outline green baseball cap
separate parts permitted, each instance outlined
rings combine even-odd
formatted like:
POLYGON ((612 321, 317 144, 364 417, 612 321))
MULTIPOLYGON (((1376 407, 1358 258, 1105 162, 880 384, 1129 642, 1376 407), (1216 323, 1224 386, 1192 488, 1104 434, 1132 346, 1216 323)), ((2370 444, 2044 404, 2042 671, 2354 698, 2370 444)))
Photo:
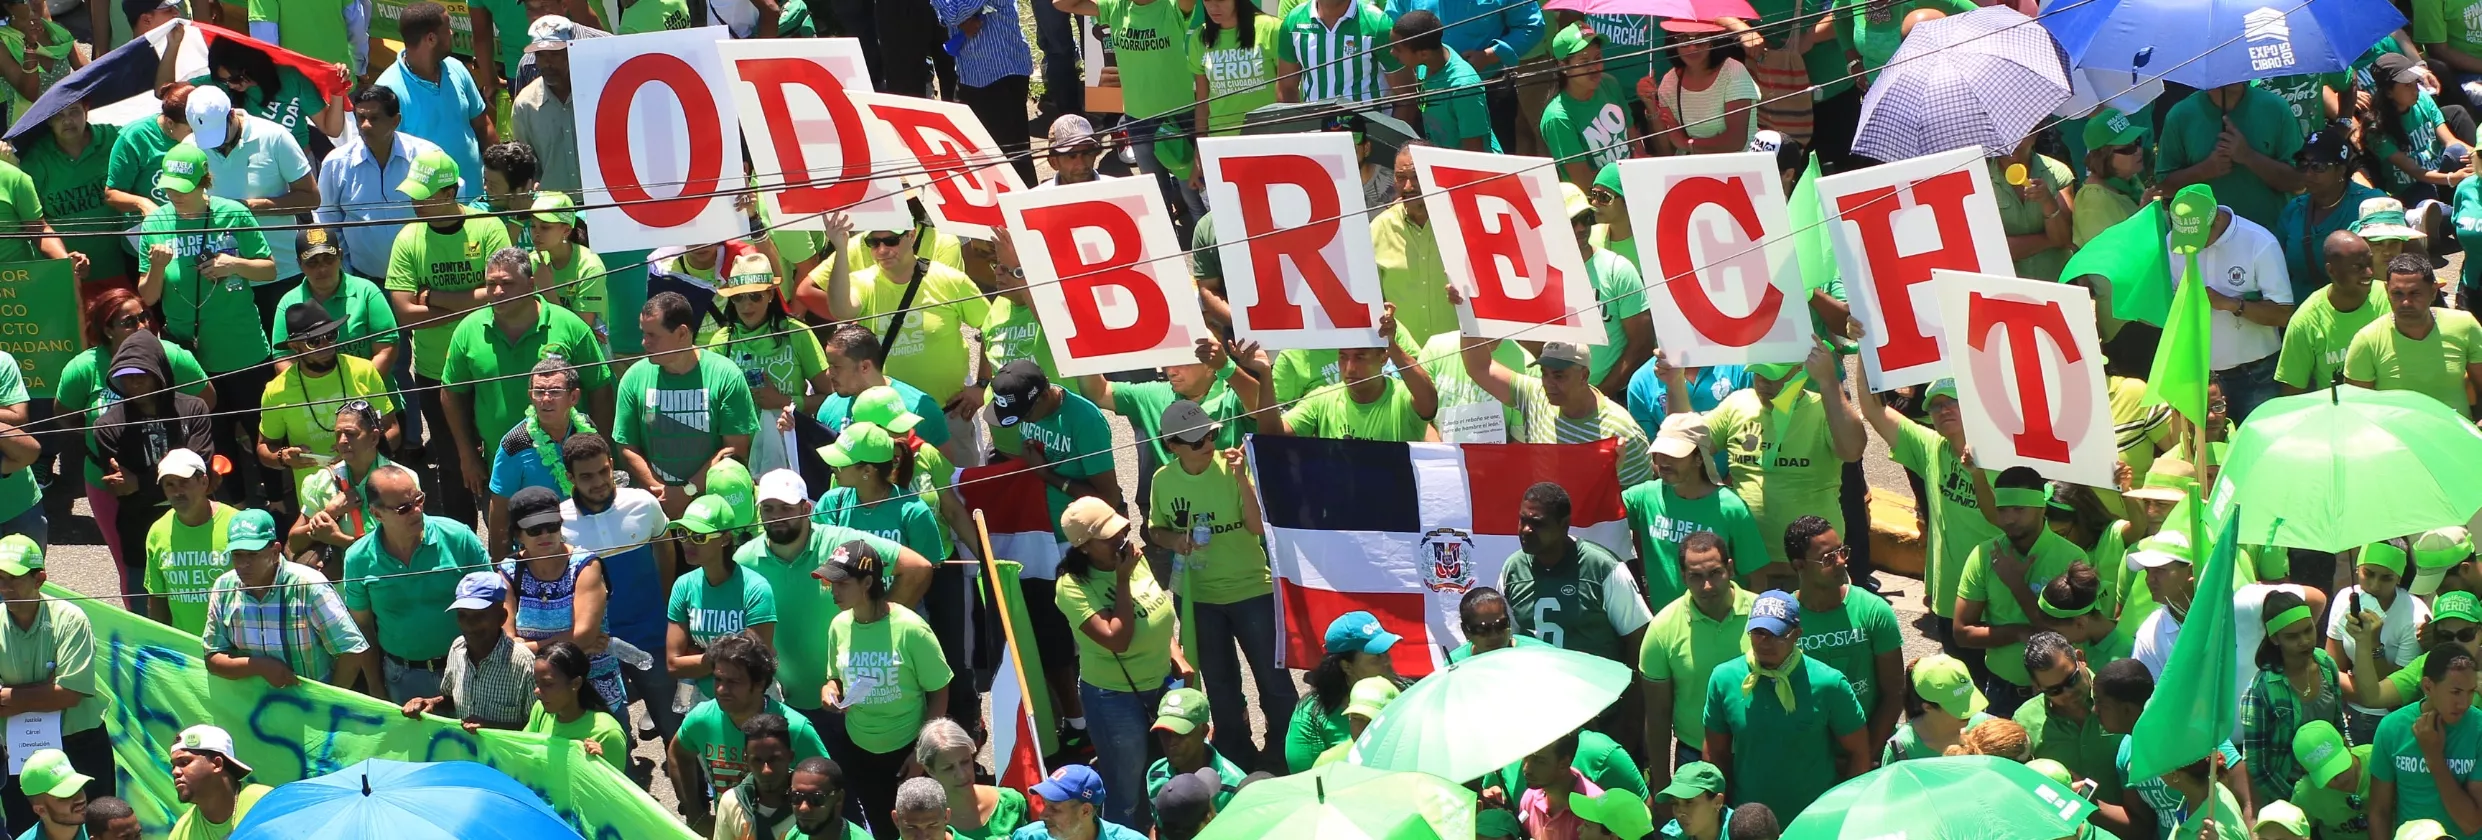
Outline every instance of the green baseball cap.
POLYGON ((1699 761, 1683 765, 1675 771, 1671 783, 1656 793, 1657 798, 1668 800, 1684 800, 1704 795, 1719 794, 1725 790, 1725 779, 1719 768, 1709 762, 1699 761))
POLYGON ((1652 816, 1645 802, 1627 790, 1611 789, 1592 797, 1579 793, 1569 793, 1568 806, 1581 820, 1600 826, 1621 840, 1639 840, 1654 831, 1652 816))
POLYGON ((2317 720, 2303 725, 2297 729, 2291 747, 2295 760, 2304 770, 2312 786, 2323 788, 2338 775, 2351 768, 2352 760, 2350 750, 2338 728, 2332 722, 2317 720))
POLYGON ((2073 785, 2074 781, 2073 774, 2063 765, 2056 760, 2045 758, 2038 758, 2025 763, 2026 768, 2064 786, 2073 785))
POLYGON ((1551 45, 1551 55, 1556 60, 1563 60, 1576 54, 1589 46, 1602 43, 1602 36, 1590 25, 1584 21, 1579 21, 1564 28, 1554 36, 1551 45))
POLYGON ((204 151, 193 143, 185 142, 174 146, 165 153, 161 170, 156 182, 158 188, 169 192, 188 193, 198 190, 208 171, 208 159, 204 151))
POLYGON ((2084 144, 2090 150, 2141 143, 2148 136, 2149 128, 2144 121, 2133 119, 2128 114, 2106 107, 2088 119, 2083 132, 2084 144))
POLYGON ((2301 808, 2287 801, 2278 800, 2259 806, 2254 828, 2261 829, 2272 827, 2304 840, 2312 835, 2309 818, 2301 808))
POLYGON ((2450 591, 2438 595, 2432 606, 2432 621, 2455 619, 2476 623, 2482 623, 2482 600, 2471 593, 2462 591, 2450 591))
POLYGON ((1595 186, 1603 188, 1616 196, 1625 196, 1619 171, 1617 167, 1618 161, 1614 161, 1605 164, 1598 172, 1593 182, 1595 186))
POLYGON ((577 222, 576 202, 565 193, 557 191, 543 191, 538 193, 530 207, 534 219, 543 222, 575 226, 577 222))
POLYGON ((759 517, 756 505, 756 483, 746 466, 737 460, 728 458, 711 466, 708 471, 705 492, 722 498, 727 504, 732 516, 728 524, 730 528, 737 530, 757 526, 759 517))
POLYGON ((408 176, 397 187, 409 198, 417 201, 429 199, 443 190, 452 191, 457 190, 460 180, 458 163, 444 151, 433 149, 420 154, 411 161, 408 176))
POLYGON ((33 752, 26 760, 20 775, 22 791, 30 795, 45 795, 65 799, 74 797, 94 780, 90 776, 76 772, 65 752, 58 749, 43 749, 33 752))
POLYGON ((10 535, 0 538, 0 573, 12 576, 22 576, 45 568, 45 559, 43 549, 30 538, 24 535, 10 535))
POLYGON ((1944 396, 1952 400, 1961 400, 1956 382, 1953 378, 1942 378, 1931 383, 1924 393, 1923 403, 1927 404, 1930 400, 1944 396))
POLYGON ((1364 678, 1352 687, 1343 713, 1348 716, 1359 716, 1373 720, 1399 695, 1399 690, 1390 678, 1375 676, 1364 678))
POLYGON ((909 410, 902 395, 891 385, 869 387, 853 398, 848 416, 857 421, 876 425, 893 434, 902 434, 912 431, 923 418, 909 410))
POLYGON ((1937 654, 1920 659, 1912 669, 1911 682, 1915 693, 1948 714, 1961 720, 1968 720, 1988 707, 1987 698, 1976 688, 1965 662, 1944 654, 1937 654))
POLYGON ((227 546, 229 550, 246 551, 260 551, 279 539, 274 520, 266 510, 253 508, 238 512, 229 522, 227 532, 227 546))
POLYGON ((700 496, 691 503, 680 518, 671 522, 669 527, 682 529, 699 534, 710 534, 730 529, 733 515, 729 503, 721 496, 710 494, 700 496))
POLYGON ((2217 207, 2215 195, 2211 187, 2204 184, 2195 184, 2179 190, 2170 203, 2170 233, 2167 241, 2173 254, 2184 254, 2201 250, 2210 238, 2217 207))
POLYGON ((836 442, 820 447, 816 451, 830 466, 838 468, 848 467, 858 463, 892 463, 896 456, 896 449, 892 438, 885 429, 875 424, 864 422, 853 422, 841 433, 836 442))
POLYGON ((1186 736, 1208 724, 1210 715, 1207 696, 1195 689, 1183 688, 1172 690, 1166 693, 1159 705, 1153 729, 1186 736))
POLYGON ((1801 368, 1800 363, 1762 363, 1749 365, 1746 368, 1749 372, 1770 380, 1783 380, 1801 368))

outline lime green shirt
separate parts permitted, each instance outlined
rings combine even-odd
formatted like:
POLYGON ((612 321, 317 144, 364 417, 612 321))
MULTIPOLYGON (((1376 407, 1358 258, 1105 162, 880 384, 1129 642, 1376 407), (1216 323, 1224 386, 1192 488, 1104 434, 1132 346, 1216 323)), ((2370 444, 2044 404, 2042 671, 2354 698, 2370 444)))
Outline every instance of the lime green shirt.
POLYGON ((2297 780, 2288 801, 2297 806, 2307 815, 2319 836, 2331 840, 2364 840, 2368 835, 2366 804, 2372 776, 2369 770, 2374 744, 2352 746, 2349 751, 2358 767, 2362 769, 2356 791, 2350 794, 2328 787, 2314 785, 2306 775, 2297 780))
POLYGON ((194 806, 184 810, 167 836, 167 840, 221 840, 228 837, 243 822, 246 815, 273 788, 262 784, 245 784, 237 794, 233 808, 225 823, 210 823, 194 806))
MULTIPOLYGON (((484 285, 484 267, 491 253, 511 246, 506 227, 498 219, 479 215, 467 207, 463 222, 446 234, 420 221, 403 226, 392 245, 383 288, 390 293, 469 292, 484 285)), ((448 349, 459 323, 454 319, 438 319, 414 331, 414 372, 425 379, 443 380, 448 349)))
MULTIPOLYGON (((962 326, 983 324, 989 320, 989 305, 979 288, 963 273, 933 261, 894 341, 886 350, 885 375, 915 385, 944 405, 962 389, 969 376, 972 358, 963 337, 962 326)), ((852 289, 860 300, 864 324, 876 335, 885 335, 889 314, 900 308, 908 278, 886 278, 875 264, 851 276, 852 289)))
POLYGON ((1239 482, 1221 457, 1213 457, 1203 472, 1191 474, 1176 461, 1161 466, 1152 476, 1148 526, 1192 533, 1204 526, 1211 535, 1203 549, 1176 558, 1174 590, 1205 604, 1231 604, 1269 594, 1272 590, 1267 554, 1261 536, 1252 532, 1245 521, 1239 482))
MULTIPOLYGON (((286 445, 303 447, 312 454, 326 458, 335 455, 335 417, 344 401, 358 398, 368 401, 381 416, 393 414, 398 407, 383 373, 365 359, 339 354, 337 367, 324 376, 311 376, 299 362, 269 381, 260 401, 260 436, 270 442, 281 441, 286 445)), ((319 470, 320 466, 291 470, 292 486, 299 486, 303 479, 319 470)))
POLYGON ((195 527, 183 523, 176 512, 168 510, 150 528, 145 539, 145 591, 166 598, 174 628, 196 635, 204 630, 209 593, 217 577, 232 567, 225 556, 227 528, 237 510, 220 502, 210 502, 209 522, 195 527))
MULTIPOLYGON (((1786 526, 1802 515, 1820 515, 1841 533, 1844 527, 1840 497, 1843 461, 1834 453, 1821 398, 1813 392, 1800 393, 1790 411, 1778 411, 1762 402, 1754 390, 1745 389, 1731 394, 1705 416, 1709 433, 1728 456, 1730 486, 1752 512, 1761 534, 1782 534, 1786 526)), ((1766 540, 1770 562, 1788 562, 1780 540, 1766 540)))
MULTIPOLYGON (((1983 620, 1989 626, 2031 625, 2030 620, 2013 597, 2000 589, 2001 581, 1993 566, 1995 550, 2015 551, 2003 538, 1986 542, 1976 547, 1966 564, 1959 582, 1958 599, 1984 603, 1983 620)), ((2037 593, 2052 579, 2065 572, 2072 563, 2086 559, 2085 552, 2073 543, 2046 528, 2041 531, 2028 555, 2031 563, 2026 576, 2026 585, 2037 593)), ((2028 686, 2032 681, 2023 664, 2023 642, 2018 642, 1989 650, 1987 664, 1992 673, 2017 686, 2028 686)), ((2105 603, 2101 607, 2108 612, 2111 604, 2105 603)))
POLYGON ((1939 616, 1953 618, 1958 584, 1969 557, 1980 545, 2002 535, 1980 509, 1971 478, 1954 446, 1932 429, 1907 420, 1896 440, 1887 441, 1893 461, 1924 476, 1927 486, 1936 490, 1937 496, 1925 513, 1927 525, 1925 564, 1933 610, 1939 616))
POLYGON ((1347 387, 1333 386, 1313 392, 1284 412, 1284 422, 1296 436, 1406 442, 1425 440, 1429 423, 1416 412, 1410 391, 1400 380, 1381 379, 1384 388, 1374 401, 1367 403, 1356 400, 1347 387))
POLYGON ((2356 332, 2347 348, 2344 369, 2347 380, 2372 383, 2377 390, 2411 390, 2428 395, 2470 420, 2473 415, 2465 389, 2468 367, 2482 361, 2482 325, 2470 313, 2433 307, 2434 326, 2429 335, 2418 341, 2407 337, 2396 327, 2393 318, 2375 319, 2356 332))
POLYGON ((608 712, 586 711, 577 718, 564 723, 551 716, 538 702, 530 707, 529 718, 522 731, 546 735, 553 738, 597 743, 602 751, 601 758, 615 770, 626 773, 630 756, 628 739, 617 721, 608 712))
POLYGON ((1080 680, 1092 686, 1118 692, 1153 692, 1160 688, 1170 671, 1174 626, 1173 600, 1158 586, 1144 559, 1138 557, 1130 574, 1131 604, 1137 615, 1118 617, 1135 623, 1125 653, 1114 654, 1085 633, 1082 628, 1088 618, 1115 610, 1116 573, 1092 570, 1081 576, 1064 574, 1058 579, 1054 601, 1074 631, 1078 653, 1080 680))
POLYGON ((248 18, 254 22, 271 22, 277 25, 279 45, 326 63, 350 65, 353 61, 353 46, 349 38, 345 18, 348 2, 344 0, 248 0, 248 18))
POLYGON ((871 753, 886 754, 911 745, 925 721, 927 693, 947 687, 953 676, 929 624, 904 605, 889 604, 882 621, 859 623, 852 612, 841 613, 832 620, 828 630, 829 659, 825 677, 840 684, 848 734, 855 746, 871 753))
POLYGON ((1705 725, 1704 689, 1717 665, 1743 657, 1747 650, 1746 623, 1757 595, 1735 585, 1731 609, 1720 619, 1711 619, 1685 594, 1659 609, 1648 626, 1640 649, 1638 670, 1647 680, 1672 683, 1674 700, 1672 717, 1676 738, 1694 748, 1702 748, 1705 725))
MULTIPOLYGON (((1396 306, 1395 318, 1402 329, 1427 350, 1429 338, 1459 332, 1460 326, 1457 313, 1444 294, 1448 281, 1438 244, 1431 227, 1412 224, 1406 205, 1396 205, 1381 212, 1371 221, 1370 230, 1384 300, 1396 306)), ((1421 360, 1436 380, 1444 367, 1459 367, 1453 354, 1435 360, 1426 354, 1421 360)))
POLYGON ((1277 101, 1276 83, 1281 20, 1263 13, 1252 16, 1253 40, 1250 46, 1241 46, 1238 29, 1223 29, 1212 45, 1189 44, 1189 68, 1193 76, 1207 83, 1210 134, 1229 135, 1238 133, 1244 118, 1251 111, 1277 101))
POLYGON ((2356 309, 2349 312, 2338 311, 2330 300, 2333 286, 2317 287, 2296 309, 2285 330, 2275 376, 2276 381, 2302 389, 2325 388, 2337 382, 2339 374, 2344 370, 2349 348, 2362 328, 2391 312, 2377 289, 2356 309))
POLYGON ((573 245, 570 258, 565 265, 553 261, 547 253, 539 250, 532 253, 532 263, 537 266, 550 265, 555 288, 542 290, 546 299, 567 308, 603 331, 610 330, 609 295, 605 264, 599 255, 582 245, 573 245))

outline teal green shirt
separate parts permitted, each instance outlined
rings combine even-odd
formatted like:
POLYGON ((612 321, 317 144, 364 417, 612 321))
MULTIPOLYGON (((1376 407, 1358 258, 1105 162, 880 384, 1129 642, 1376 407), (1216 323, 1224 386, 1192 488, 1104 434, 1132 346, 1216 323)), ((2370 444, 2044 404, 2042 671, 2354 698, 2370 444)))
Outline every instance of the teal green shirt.
POLYGON ((423 519, 423 533, 410 562, 401 562, 382 546, 383 532, 377 527, 346 549, 343 562, 342 597, 347 610, 373 613, 377 624, 376 645, 392 657, 418 661, 441 658, 460 635, 454 614, 447 608, 455 599, 456 586, 466 571, 488 568, 489 556, 472 528, 447 517, 430 516, 423 519))
MULTIPOLYGON (((2253 86, 2247 87, 2235 107, 2227 112, 2210 101, 2210 91, 2199 91, 2172 106, 2163 123, 2158 153, 2157 174, 2164 177, 2204 161, 2215 149, 2228 117, 2255 151, 2289 165, 2304 141, 2290 104, 2278 94, 2253 86)), ((2288 194, 2278 192, 2245 167, 2235 164, 2227 174, 2208 180, 2218 202, 2251 221, 2273 230, 2288 194)))

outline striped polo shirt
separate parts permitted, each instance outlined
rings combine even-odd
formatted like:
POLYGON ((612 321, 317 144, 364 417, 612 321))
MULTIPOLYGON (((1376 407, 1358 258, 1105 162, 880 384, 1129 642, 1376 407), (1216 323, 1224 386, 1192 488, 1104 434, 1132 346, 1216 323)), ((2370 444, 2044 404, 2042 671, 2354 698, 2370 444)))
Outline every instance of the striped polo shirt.
POLYGON ((1363 2, 1352 2, 1332 30, 1315 14, 1319 3, 1313 0, 1298 5, 1284 15, 1279 58, 1302 69, 1299 87, 1301 102, 1351 101, 1358 102, 1374 100, 1388 92, 1385 74, 1400 67, 1389 50, 1393 19, 1377 7, 1363 2))

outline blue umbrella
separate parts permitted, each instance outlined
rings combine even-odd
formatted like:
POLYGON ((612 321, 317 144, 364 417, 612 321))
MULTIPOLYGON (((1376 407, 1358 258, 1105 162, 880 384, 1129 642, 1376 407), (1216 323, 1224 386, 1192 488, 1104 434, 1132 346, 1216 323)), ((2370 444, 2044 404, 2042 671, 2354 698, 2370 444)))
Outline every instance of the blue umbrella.
POLYGON ((2202 89, 2263 78, 2344 71, 2379 39, 2407 23, 2405 17, 2386 0, 2047 0, 2041 19, 2078 69, 2124 73, 2122 79, 2157 78, 2202 89))
POLYGON ((562 840, 581 837, 529 788, 499 771, 475 762, 416 763, 371 759, 331 774, 284 785, 262 797, 236 829, 231 840, 562 840))
POLYGON ((2072 86, 2049 34, 2027 17, 2005 6, 1994 6, 1918 24, 1868 89, 1852 152, 1878 161, 1898 161, 1977 145, 1991 156, 2007 154, 2070 97, 2072 86))

